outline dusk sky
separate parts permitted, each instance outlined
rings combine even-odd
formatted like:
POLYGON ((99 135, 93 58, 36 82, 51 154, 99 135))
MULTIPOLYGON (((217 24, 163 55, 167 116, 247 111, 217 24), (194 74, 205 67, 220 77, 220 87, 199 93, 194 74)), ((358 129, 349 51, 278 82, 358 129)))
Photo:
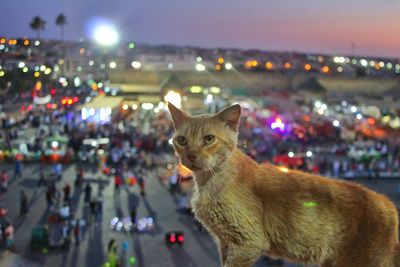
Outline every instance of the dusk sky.
POLYGON ((25 36, 36 37, 29 25, 34 16, 39 15, 47 21, 46 28, 42 34, 42 38, 60 38, 60 30, 55 24, 55 18, 60 13, 64 13, 68 21, 65 31, 65 39, 76 40, 81 37, 92 38, 91 32, 94 22, 101 20, 107 20, 114 23, 124 41, 133 40, 140 43, 189 45, 205 47, 253 48, 278 51, 320 52, 332 54, 351 54, 351 44, 355 43, 355 54, 394 57, 400 57, 400 0, 281 0, 277 1, 263 0, 145 0, 14 0, 1 2, 0 35, 15 37, 25 36))

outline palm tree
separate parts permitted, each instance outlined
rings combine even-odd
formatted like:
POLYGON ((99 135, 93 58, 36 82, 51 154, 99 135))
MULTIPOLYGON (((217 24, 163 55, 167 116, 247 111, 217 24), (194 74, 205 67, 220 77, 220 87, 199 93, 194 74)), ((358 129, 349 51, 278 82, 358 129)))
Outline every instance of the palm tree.
POLYGON ((61 40, 64 41, 64 26, 68 23, 66 18, 64 14, 62 13, 61 13, 57 16, 56 21, 56 25, 59 26, 60 26, 61 34, 61 40))
POLYGON ((35 16, 32 20, 30 24, 31 29, 37 32, 37 39, 40 39, 40 31, 45 29, 45 27, 46 21, 39 16, 35 16))

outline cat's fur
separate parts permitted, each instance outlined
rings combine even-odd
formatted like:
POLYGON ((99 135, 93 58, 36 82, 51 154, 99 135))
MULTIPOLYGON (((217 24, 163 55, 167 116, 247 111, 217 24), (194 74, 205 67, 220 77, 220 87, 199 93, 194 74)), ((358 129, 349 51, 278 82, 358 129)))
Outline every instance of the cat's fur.
POLYGON ((215 239, 219 250, 222 267, 251 267, 259 257, 264 254, 306 264, 318 264, 324 267, 400 267, 400 248, 398 244, 398 217, 396 207, 386 197, 354 183, 331 179, 298 171, 281 169, 272 165, 258 164, 237 149, 238 125, 241 110, 239 105, 235 105, 215 115, 191 116, 170 104, 168 104, 175 128, 174 146, 183 164, 194 171, 195 191, 192 200, 192 206, 196 217, 205 226, 215 239), (215 135, 215 141, 206 145, 204 139, 206 135, 215 135), (182 136, 187 140, 183 146, 177 143, 178 136, 182 136))

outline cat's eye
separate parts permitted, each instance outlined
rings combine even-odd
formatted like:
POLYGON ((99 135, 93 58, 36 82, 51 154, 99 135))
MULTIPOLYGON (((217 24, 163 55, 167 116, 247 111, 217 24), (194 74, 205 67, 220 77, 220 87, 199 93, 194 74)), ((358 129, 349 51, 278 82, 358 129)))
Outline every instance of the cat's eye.
POLYGON ((176 139, 176 141, 179 145, 184 146, 186 146, 187 142, 186 138, 183 136, 178 136, 176 139))
POLYGON ((205 144, 207 145, 213 143, 215 140, 215 136, 211 135, 207 135, 203 137, 204 143, 205 144))

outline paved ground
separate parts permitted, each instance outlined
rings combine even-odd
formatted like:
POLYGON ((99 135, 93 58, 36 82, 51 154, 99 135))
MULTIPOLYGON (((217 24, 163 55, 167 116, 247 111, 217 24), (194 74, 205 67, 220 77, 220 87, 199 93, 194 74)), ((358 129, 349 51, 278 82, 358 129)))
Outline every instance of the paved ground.
MULTIPOLYGON (((38 172, 38 166, 25 164, 24 169, 24 176, 10 182, 10 187, 7 193, 2 194, 0 198, 0 205, 9 208, 9 218, 14 223, 16 230, 15 237, 17 253, 26 257, 43 266, 82 267, 101 266, 106 260, 106 248, 109 240, 114 237, 120 244, 127 240, 129 244, 129 255, 136 257, 136 266, 141 267, 205 267, 219 267, 217 250, 208 234, 199 231, 192 218, 176 213, 176 200, 159 180, 156 171, 149 172, 147 176, 147 192, 146 197, 140 197, 137 187, 121 190, 120 194, 114 195, 113 181, 104 176, 87 172, 85 176, 85 182, 90 182, 93 188, 92 196, 98 194, 101 183, 104 188, 104 215, 102 223, 99 227, 89 225, 83 229, 83 240, 79 246, 72 245, 68 252, 58 251, 50 251, 46 254, 30 252, 28 245, 32 227, 46 223, 47 217, 45 195, 45 187, 37 188, 38 172), (130 206, 138 206, 138 217, 153 216, 156 220, 156 229, 154 233, 147 233, 135 234, 115 231, 110 229, 110 221, 114 216, 129 215, 130 206), (174 247, 170 249, 165 246, 164 237, 165 231, 180 230, 185 232, 185 243, 182 248, 174 247), (30 200, 30 213, 24 218, 18 217, 20 189, 26 189, 30 200)), ((398 206, 400 198, 398 192, 400 180, 385 180, 367 181, 360 181, 379 191, 387 194, 398 206)), ((83 202, 83 192, 73 189, 74 201, 77 207, 77 216, 87 219, 88 214, 88 208, 83 202)), ((75 165, 65 166, 63 180, 58 183, 58 188, 62 188, 66 180, 72 185, 75 178, 75 165)), ((8 169, 11 174, 13 173, 13 165, 1 164, 0 169, 8 169)), ((272 266, 261 260, 256 266, 272 266)), ((284 266, 297 266, 288 264, 284 266)))

